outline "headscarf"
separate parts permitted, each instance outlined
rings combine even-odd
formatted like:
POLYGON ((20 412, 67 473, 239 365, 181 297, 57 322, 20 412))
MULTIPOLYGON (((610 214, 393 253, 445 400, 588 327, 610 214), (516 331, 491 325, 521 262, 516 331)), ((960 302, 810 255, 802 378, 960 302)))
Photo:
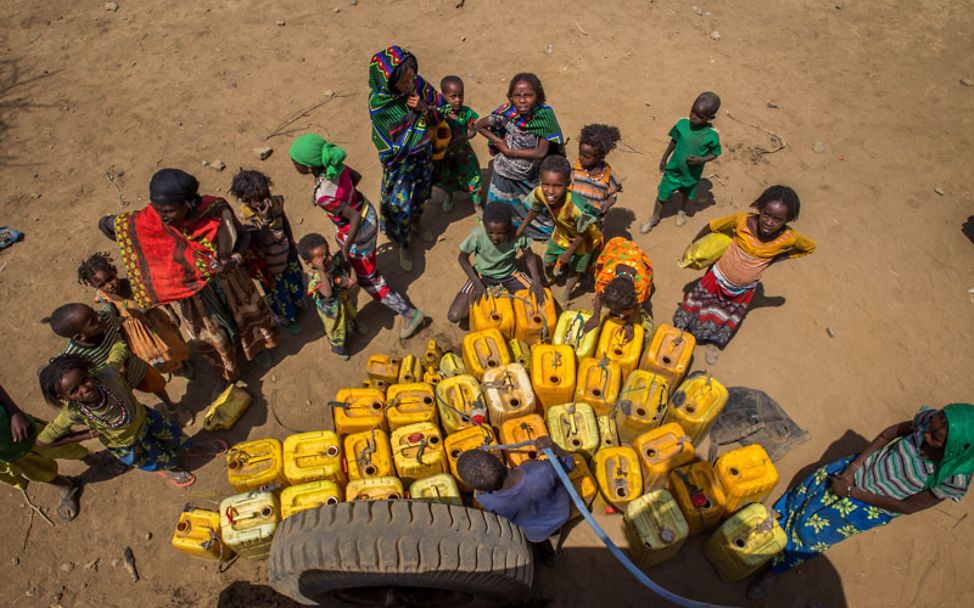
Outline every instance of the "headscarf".
POLYGON ((343 162, 347 153, 341 148, 328 142, 320 135, 309 133, 297 138, 292 144, 289 151, 290 159, 302 165, 312 167, 319 167, 324 169, 325 177, 330 181, 335 181, 341 174, 344 168, 343 162))
POLYGON ((974 472, 974 405, 965 403, 954 403, 946 406, 942 411, 945 416, 947 425, 947 438, 942 459, 937 463, 935 471, 927 480, 925 484, 925 489, 931 489, 939 486, 947 479, 955 475, 967 475, 974 472))
MULTIPOLYGON (((392 80, 398 66, 410 59, 416 60, 412 54, 398 46, 391 46, 372 57, 369 70, 369 108, 372 127, 372 139, 382 161, 389 162, 429 144, 428 121, 425 116, 419 116, 407 107, 407 95, 395 91, 392 80)), ((415 93, 441 117, 445 117, 451 109, 448 101, 439 93, 417 73, 415 93)))
POLYGON ((199 183, 196 178, 182 170, 173 168, 165 168, 156 172, 150 180, 149 189, 149 198, 152 203, 165 204, 172 204, 194 202, 198 197, 199 183))
POLYGON ((559 145, 564 144, 563 135, 554 111, 551 107, 543 103, 536 104, 525 114, 520 114, 511 102, 507 102, 493 111, 492 114, 500 115, 513 122, 520 128, 526 130, 539 137, 559 145))

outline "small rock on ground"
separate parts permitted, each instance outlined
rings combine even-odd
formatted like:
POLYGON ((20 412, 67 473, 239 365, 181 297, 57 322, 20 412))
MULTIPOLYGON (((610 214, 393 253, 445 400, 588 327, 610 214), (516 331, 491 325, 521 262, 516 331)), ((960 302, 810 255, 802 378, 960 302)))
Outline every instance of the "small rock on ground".
POLYGON ((960 83, 964 86, 970 87, 974 87, 974 79, 966 78, 961 78, 960 83))
POLYGON ((821 153, 825 152, 826 148, 825 144, 824 143, 819 141, 814 143, 812 148, 815 153, 821 153))
POLYGON ((940 196, 944 196, 945 194, 944 190, 940 187, 935 187, 934 190, 934 192, 940 196))
POLYGON ((266 160, 270 156, 271 156, 273 152, 273 148, 269 147, 258 147, 253 150, 260 160, 266 160))
POLYGON ((106 2, 104 5, 105 10, 112 12, 116 12, 119 8, 119 4, 115 2, 106 2))
POLYGON ((224 170, 226 166, 224 162, 220 160, 210 162, 210 167, 219 172, 224 170))
POLYGON ((715 41, 720 39, 721 35, 719 31, 715 30, 710 33, 710 35, 711 39, 715 40, 715 41))

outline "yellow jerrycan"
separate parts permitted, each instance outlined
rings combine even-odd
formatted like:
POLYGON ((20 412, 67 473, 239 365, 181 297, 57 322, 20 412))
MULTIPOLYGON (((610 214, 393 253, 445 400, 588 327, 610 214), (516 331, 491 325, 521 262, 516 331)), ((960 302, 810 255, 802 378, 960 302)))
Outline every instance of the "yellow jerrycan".
POLYGON ((596 415, 607 415, 612 412, 619 396, 622 379, 621 369, 617 364, 603 357, 599 358, 586 358, 579 361, 577 372, 577 379, 574 397, 575 401, 581 401, 590 404, 594 410, 596 415))
POLYGON ((552 406, 572 402, 576 383, 576 363, 574 351, 570 346, 560 345, 538 344, 532 348, 532 357, 531 378, 536 397, 545 411, 552 406))
POLYGON ((705 269, 718 261, 732 241, 731 237, 725 234, 717 232, 711 232, 692 242, 683 253, 681 259, 677 261, 677 266, 682 268, 705 269))
POLYGON ((637 369, 630 373, 623 388, 617 403, 616 414, 621 441, 626 444, 630 444, 640 435, 658 426, 665 415, 669 399, 669 388, 665 379, 655 373, 637 369))
POLYGON ((199 559, 224 561, 233 556, 233 551, 223 543, 220 530, 220 514, 214 511, 192 508, 187 509, 180 516, 170 541, 173 547, 183 553, 199 559))
POLYGON ((486 410, 484 405, 479 383, 473 376, 464 374, 447 378, 436 387, 437 404, 441 423, 445 432, 451 434, 478 423, 486 422, 486 410))
POLYGON ((586 357, 594 357, 598 343, 599 331, 598 327, 588 332, 584 332, 584 326, 591 318, 593 313, 589 310, 565 310, 558 318, 554 333, 553 344, 566 344, 572 347, 580 360, 586 357))
POLYGON ((282 490, 280 498, 282 520, 298 512, 324 505, 335 505, 342 501, 343 494, 340 486, 333 481, 321 480, 286 487, 282 490))
POLYGON ((668 324, 663 323, 657 326, 649 345, 642 357, 639 367, 644 370, 653 372, 666 378, 668 386, 673 390, 678 386, 689 368, 696 342, 696 338, 690 333, 668 324))
POLYGON ((423 378, 423 382, 429 385, 435 389, 436 387, 444 378, 439 371, 430 371, 428 370, 424 372, 423 378))
POLYGON ((398 476, 406 486, 416 480, 447 471, 448 466, 441 433, 437 425, 426 423, 419 423, 400 428, 392 433, 391 440, 395 466, 398 476))
POLYGON ((778 473, 765 449, 760 444, 753 444, 733 450, 722 455, 716 460, 714 467, 717 478, 723 490, 725 499, 724 506, 728 514, 735 512, 748 503, 760 503, 770 495, 778 481, 778 473))
POLYGON ((619 437, 618 429, 614 416, 597 416, 597 423, 599 428, 600 438, 599 449, 610 447, 615 447, 621 445, 619 437))
POLYGON ((404 498, 404 490, 402 482, 394 476, 386 476, 350 481, 346 489, 346 501, 397 500, 404 498))
POLYGON ((252 398, 248 392, 235 383, 231 383, 226 388, 208 407, 203 418, 203 428, 208 431, 229 430, 246 411, 252 403, 252 398))
MULTIPOLYGON (((538 414, 531 414, 526 416, 506 420, 500 427, 500 444, 515 444, 536 439, 543 436, 549 436, 543 419, 538 414)), ((544 455, 533 445, 523 447, 505 451, 508 462, 512 466, 517 466, 529 460, 535 460, 544 459, 544 455)))
POLYGON ((345 439, 344 448, 349 480, 358 480, 366 478, 383 477, 394 475, 394 469, 389 437, 387 433, 380 429, 371 429, 371 430, 348 435, 345 439))
POLYGON ((736 583, 754 574, 776 555, 784 549, 787 543, 787 535, 767 507, 760 504, 752 503, 740 510, 721 525, 707 541, 704 546, 704 553, 726 583, 736 583))
POLYGON ((569 453, 580 453, 587 458, 591 458, 598 449, 600 438, 598 426, 592 406, 583 402, 575 402, 549 408, 546 416, 549 433, 553 442, 569 453))
POLYGON ((242 557, 253 560, 264 560, 269 553, 274 534, 281 520, 278 501, 273 492, 267 491, 253 491, 225 498, 220 504, 220 521, 221 535, 225 544, 242 557))
POLYGON ((463 354, 464 365, 468 373, 480 380, 486 371, 506 365, 511 362, 510 355, 505 339, 497 329, 489 329, 478 332, 470 333, 464 336, 461 349, 463 354))
POLYGON ((420 359, 413 355, 407 355, 402 359, 397 380, 398 384, 408 384, 422 382, 423 374, 423 369, 420 359))
POLYGON ((414 481, 409 487, 410 499, 460 506, 464 505, 456 480, 449 474, 442 473, 414 481))
POLYGON ((515 333, 515 314, 512 300, 502 288, 487 288, 482 297, 471 305, 469 319, 471 332, 478 332, 489 329, 496 329, 507 339, 513 338, 515 333))
POLYGON ((384 389, 393 384, 398 382, 401 363, 401 358, 383 354, 373 354, 368 359, 366 365, 366 372, 368 377, 372 382, 372 387, 384 389))
POLYGON ((628 504, 624 517, 625 531, 629 544, 630 550, 639 566, 645 569, 674 557, 680 550, 689 535, 688 524, 673 496, 666 489, 658 489, 641 496, 628 504))
POLYGON ((668 489, 677 501, 688 523, 690 536, 715 528, 725 515, 723 493, 712 467, 707 461, 696 461, 692 463, 675 468, 668 474, 668 489))
POLYGON ((629 447, 622 446, 599 450, 592 459, 592 466, 598 483, 600 494, 606 503, 621 509, 628 503, 641 495, 643 488, 642 476, 638 457, 635 451, 629 447))
POLYGON ((386 416, 390 431, 412 424, 423 423, 437 424, 438 418, 434 389, 431 385, 423 382, 399 384, 390 386, 387 391, 387 399, 386 416))
POLYGON ((633 447, 639 456, 642 467, 644 483, 644 491, 649 492, 658 488, 665 487, 669 472, 675 468, 691 463, 695 460, 695 451, 692 443, 681 427, 675 423, 669 423, 648 431, 638 436, 633 443, 633 447))
MULTIPOLYGON (((462 453, 488 445, 497 445, 495 433, 489 425, 483 424, 469 427, 447 436, 444 441, 444 445, 451 474, 455 477, 460 487, 465 491, 473 491, 465 485, 459 475, 456 466, 457 461, 462 453)), ((499 459, 503 460, 498 451, 488 452, 497 455, 499 459)))
POLYGON ((300 484, 322 480, 331 480, 343 486, 347 481, 342 464, 341 442, 338 434, 332 431, 314 431, 290 435, 283 441, 284 465, 284 475, 290 484, 300 484))
POLYGON ((455 353, 451 352, 445 352, 440 361, 439 372, 443 379, 457 376, 467 374, 467 371, 461 357, 455 353))
POLYGON ((498 428, 505 420, 533 413, 537 410, 535 396, 528 373, 522 365, 516 363, 512 363, 487 371, 484 375, 481 387, 490 422, 493 426, 498 428))
POLYGON ((510 339, 508 344, 512 362, 520 364, 530 373, 531 363, 531 348, 526 342, 516 339, 510 339))
POLYGON ((678 422, 696 445, 706 434, 715 420, 726 404, 729 396, 728 389, 709 374, 697 373, 692 375, 684 381, 670 399, 670 404, 663 422, 678 422))
MULTIPOLYGON (((581 497, 586 506, 590 508, 598 493, 598 488, 596 480, 592 474, 584 456, 580 453, 573 453, 572 456, 574 467, 568 474, 576 493, 581 497)), ((581 515, 577 508, 573 504, 572 517, 581 515)))
POLYGON ((346 388, 338 391, 334 402, 329 403, 333 411, 335 429, 341 436, 366 431, 376 427, 384 430, 388 428, 385 413, 385 391, 377 388, 346 388))
POLYGON ((550 292, 546 287, 545 292, 545 303, 539 306, 529 289, 519 290, 514 295, 515 329, 515 338, 523 341, 530 346, 540 342, 544 343, 550 341, 553 335, 557 319, 557 314, 555 308, 555 301, 550 292))
POLYGON ((600 359, 604 357, 620 366, 624 378, 637 367, 643 348, 645 331, 641 324, 633 324, 633 336, 631 340, 625 340, 625 321, 609 316, 603 323, 595 356, 600 359))
POLYGON ((441 359, 443 355, 443 351, 441 347, 435 339, 431 339, 428 343, 423 355, 422 364, 425 372, 434 373, 438 372, 441 359))
POLYGON ((284 474, 283 457, 283 450, 281 442, 274 438, 266 438, 237 443, 229 449, 226 456, 228 481, 237 492, 244 492, 275 484, 286 484, 287 480, 284 474))

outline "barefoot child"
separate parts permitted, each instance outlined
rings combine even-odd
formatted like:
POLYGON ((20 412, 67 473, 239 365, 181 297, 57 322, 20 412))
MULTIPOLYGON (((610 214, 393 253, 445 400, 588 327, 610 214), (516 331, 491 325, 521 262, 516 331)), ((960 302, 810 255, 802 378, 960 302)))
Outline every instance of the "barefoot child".
POLYGON ((720 98, 712 92, 704 92, 699 95, 694 102, 688 118, 679 119, 669 133, 670 142, 660 162, 659 168, 663 176, 659 186, 652 217, 640 226, 640 232, 644 234, 649 232, 659 223, 663 204, 679 189, 681 195, 680 206, 675 223, 678 228, 686 224, 686 201, 694 201, 705 163, 717 158, 721 153, 720 139, 717 131, 710 123, 715 118, 720 106, 720 98))
MULTIPOLYGON (((477 120, 476 128, 490 142, 492 151, 496 150, 491 181, 488 193, 488 201, 502 202, 513 207, 515 211, 515 226, 520 227, 528 211, 521 202, 538 184, 538 172, 542 159, 563 147, 564 141, 554 110, 546 104, 545 92, 537 76, 530 73, 519 73, 509 83, 508 102, 495 110, 488 116, 477 120)), ((552 231, 553 225, 545 222, 546 218, 540 215, 526 233, 528 237, 537 240, 547 240, 552 231)))
POLYGON ((312 296, 333 352, 342 360, 350 359, 346 346, 349 331, 355 328, 356 307, 350 298, 349 290, 356 284, 355 269, 349 264, 345 263, 337 256, 331 256, 326 239, 318 233, 309 233, 298 242, 298 252, 302 259, 310 268, 308 275, 308 295, 312 296))
POLYGON ((567 275, 564 290, 564 297, 570 300, 574 289, 583 273, 587 271, 601 243, 601 226, 595 211, 586 199, 570 190, 572 167, 568 160, 561 156, 549 156, 542 162, 540 172, 540 185, 531 192, 525 200, 528 213, 517 233, 518 237, 528 231, 537 218, 544 217, 546 223, 551 223, 553 228, 544 257, 545 274, 551 280, 559 266, 567 275))
POLYGON ((641 324, 648 335, 652 334, 654 326, 652 319, 645 307, 653 288, 653 267, 647 255, 633 242, 622 237, 615 237, 606 244, 595 264, 595 299, 592 318, 584 325, 587 333, 600 325, 603 305, 609 309, 609 314, 625 321, 625 334, 627 339, 632 339, 634 322, 641 324))
POLYGON ((259 171, 241 170, 233 179, 230 191, 232 195, 242 203, 242 213, 246 228, 253 233, 260 256, 266 261, 268 277, 262 282, 266 300, 279 323, 291 334, 299 334, 302 328, 296 319, 298 311, 304 304, 305 289, 301 267, 293 247, 294 240, 290 224, 284 210, 284 196, 271 194, 272 181, 259 171))
POLYGON ((468 280, 457 295, 449 310, 448 317, 451 322, 457 323, 468 317, 470 307, 482 297, 487 289, 502 288, 512 294, 519 290, 530 288, 539 304, 545 301, 544 281, 538 257, 531 251, 529 240, 523 236, 515 238, 515 230, 512 224, 512 207, 493 201, 484 210, 483 225, 474 228, 460 246, 459 263, 467 275, 468 280), (530 281, 516 269, 515 262, 519 252, 523 254, 532 277, 530 281), (470 262, 471 254, 475 256, 474 264, 470 262))
POLYGON ((792 229, 787 223, 799 219, 800 201, 795 191, 786 186, 776 185, 765 190, 751 206, 757 213, 742 212, 712 221, 701 230, 695 240, 711 232, 722 232, 734 238, 719 260, 709 268, 696 286, 686 294, 684 301, 674 314, 673 324, 692 333, 699 342, 708 343, 706 359, 709 365, 716 362, 720 350, 725 347, 744 318, 764 271, 775 262, 804 256, 815 252, 815 243, 792 229))
POLYGON ((617 201, 617 196, 623 189, 612 168, 605 160, 606 155, 615 148, 621 136, 618 128, 602 124, 590 124, 582 128, 578 149, 578 158, 573 167, 572 190, 586 198, 601 219, 617 201))
POLYGON ((450 212, 454 207, 454 195, 458 192, 466 192, 471 198, 478 217, 483 213, 484 197, 479 162, 469 140, 476 136, 475 122, 480 118, 476 112, 464 104, 464 84, 460 76, 450 75, 441 80, 441 93, 449 102, 454 112, 445 118, 452 131, 452 138, 443 158, 434 162, 433 185, 444 191, 447 196, 443 203, 443 212, 450 212))

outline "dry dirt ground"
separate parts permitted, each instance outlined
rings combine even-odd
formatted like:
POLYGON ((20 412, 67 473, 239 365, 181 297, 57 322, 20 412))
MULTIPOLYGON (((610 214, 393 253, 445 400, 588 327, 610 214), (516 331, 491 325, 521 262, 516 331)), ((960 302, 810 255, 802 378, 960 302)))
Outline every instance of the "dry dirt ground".
MULTIPOLYGON (((968 160, 974 155, 974 89, 959 82, 974 77, 974 19, 967 3, 942 0, 784 0, 776 2, 684 1, 552 2, 424 1, 379 0, 249 1, 122 0, 114 13, 100 0, 56 2, 7 0, 0 9, 0 184, 0 222, 28 233, 25 241, 0 254, 0 287, 5 354, 0 360, 1 381, 28 411, 46 415, 34 371, 63 344, 37 321, 56 305, 92 297, 74 278, 81 257, 112 246, 95 229, 99 215, 145 205, 148 179, 158 168, 175 165, 196 173, 206 193, 224 193, 237 166, 258 167, 272 176, 299 233, 332 230, 323 214, 309 205, 310 183, 293 171, 285 153, 293 134, 315 129, 345 147, 369 197, 376 199, 380 176, 366 112, 368 60, 373 52, 394 42, 417 53, 422 74, 434 82, 451 72, 466 79, 468 104, 484 113, 502 102, 510 75, 523 70, 539 73, 566 134, 574 139, 587 121, 619 125, 626 144, 609 158, 626 179, 620 206, 606 223, 609 234, 633 233, 657 265, 656 317, 668 320, 686 285, 700 275, 672 264, 703 221, 745 208, 765 186, 782 182, 795 187, 805 202, 796 228, 819 241, 814 256, 772 268, 764 281, 765 295, 712 371, 723 383, 761 388, 777 399, 812 436, 779 463, 782 480, 776 495, 801 468, 822 458, 851 453, 888 424, 909 417, 920 405, 972 400, 974 243, 962 228, 973 212, 968 160), (649 211, 668 130, 705 88, 719 92, 725 103, 717 121, 726 153, 706 169, 714 197, 680 230, 668 219, 648 238, 634 230, 649 211), (252 149, 272 145, 274 155, 260 163, 252 149), (223 173, 200 165, 203 160, 226 162, 223 173), (331 92, 336 98, 301 117, 331 92)), ((263 564, 240 561, 225 573, 179 555, 167 543, 183 504, 212 508, 229 490, 219 460, 198 468, 199 482, 188 491, 173 490, 155 475, 134 472, 87 487, 78 520, 52 528, 29 514, 15 490, 1 489, 0 593, 5 606, 290 606, 267 589, 263 564), (133 547, 144 579, 135 585, 116 562, 125 546, 133 547)), ((407 345, 399 344, 390 314, 370 303, 362 313, 373 334, 345 364, 330 355, 314 319, 305 316, 306 335, 284 339, 271 370, 245 376, 259 401, 226 438, 277 436, 331 425, 323 404, 340 387, 358 379, 368 353, 418 351, 433 334, 455 341, 460 332, 445 322, 447 305, 463 279, 455 260, 457 245, 475 223, 467 206, 446 217, 434 207, 428 219, 442 237, 405 276, 387 251, 379 259, 391 281, 433 318, 432 326, 407 345)), ((974 536, 974 498, 959 504, 945 504, 846 542, 782 581, 765 606, 974 606, 970 559, 974 536)), ((537 594, 555 606, 640 606, 661 604, 624 572, 583 526, 556 569, 538 571, 537 594)), ((747 606, 743 586, 720 583, 693 539, 677 558, 651 572, 673 590, 700 599, 747 606)), ((193 409, 202 408, 216 382, 203 374, 190 386, 175 380, 171 391, 193 409)), ((54 492, 38 485, 30 490, 39 503, 53 504, 54 492)), ((620 518, 602 516, 609 529, 618 530, 620 518)), ((488 158, 482 140, 476 144, 484 166, 488 158)))

